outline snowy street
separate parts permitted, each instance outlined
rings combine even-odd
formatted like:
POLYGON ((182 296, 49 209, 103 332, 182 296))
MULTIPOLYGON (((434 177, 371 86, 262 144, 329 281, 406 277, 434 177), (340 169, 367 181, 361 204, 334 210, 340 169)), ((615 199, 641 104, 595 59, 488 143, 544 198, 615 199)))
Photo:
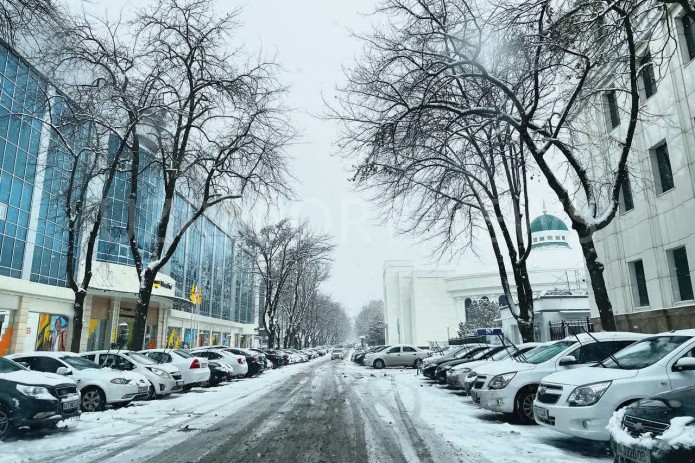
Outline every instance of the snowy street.
POLYGON ((507 463, 532 461, 536 463, 567 462, 597 463, 611 461, 607 448, 572 439, 539 427, 508 424, 503 417, 480 410, 459 394, 425 380, 411 369, 376 370, 359 366, 347 360, 330 360, 327 356, 310 362, 269 371, 257 378, 241 380, 207 390, 199 389, 154 402, 138 402, 124 409, 82 415, 79 420, 68 421, 66 428, 39 436, 25 436, 0 444, 3 462, 49 461, 54 462, 214 462, 218 461, 237 462, 255 461, 274 462, 454 462, 507 463))

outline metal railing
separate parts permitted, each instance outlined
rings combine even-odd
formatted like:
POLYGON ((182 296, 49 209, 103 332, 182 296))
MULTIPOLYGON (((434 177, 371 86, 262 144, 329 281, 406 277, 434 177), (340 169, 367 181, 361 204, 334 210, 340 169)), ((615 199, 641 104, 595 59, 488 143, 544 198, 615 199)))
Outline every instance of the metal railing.
POLYGON ((549 321, 550 340, 560 340, 568 336, 579 334, 586 332, 594 332, 594 326, 589 317, 584 320, 571 320, 555 322, 549 321))

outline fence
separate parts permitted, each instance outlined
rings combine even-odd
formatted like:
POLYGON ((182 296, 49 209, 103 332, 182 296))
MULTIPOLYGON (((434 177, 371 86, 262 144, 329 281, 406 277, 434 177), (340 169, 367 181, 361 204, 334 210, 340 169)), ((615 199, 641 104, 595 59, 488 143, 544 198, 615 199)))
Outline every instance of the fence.
POLYGON ((594 327, 589 317, 584 320, 572 320, 556 322, 549 322, 550 340, 560 340, 568 336, 569 336, 586 332, 594 332, 594 327))

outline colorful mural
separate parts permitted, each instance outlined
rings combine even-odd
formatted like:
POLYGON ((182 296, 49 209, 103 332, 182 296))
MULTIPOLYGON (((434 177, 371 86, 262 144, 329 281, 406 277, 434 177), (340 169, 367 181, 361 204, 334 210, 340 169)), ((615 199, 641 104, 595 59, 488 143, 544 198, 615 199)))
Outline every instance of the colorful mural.
POLYGON ((39 318, 38 329, 35 348, 38 351, 64 351, 68 350, 67 328, 69 321, 66 316, 58 315, 53 315, 45 313, 40 313, 39 318))

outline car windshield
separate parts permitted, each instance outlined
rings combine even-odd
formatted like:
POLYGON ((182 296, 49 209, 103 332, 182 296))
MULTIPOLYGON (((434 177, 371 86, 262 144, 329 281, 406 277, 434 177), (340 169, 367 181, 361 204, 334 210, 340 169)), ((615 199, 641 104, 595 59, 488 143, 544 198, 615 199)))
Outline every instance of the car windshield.
POLYGON ((496 361, 505 359, 511 356, 510 352, 511 353, 516 353, 516 351, 513 347, 509 346, 507 348, 499 351, 491 356, 491 360, 496 361))
POLYGON ((539 364, 549 360, 577 342, 575 341, 558 341, 558 342, 545 346, 541 346, 524 355, 527 363, 535 364, 539 364))
POLYGON ((25 370, 25 368, 15 362, 11 360, 0 357, 0 373, 8 373, 12 372, 25 370))
POLYGON ((68 355, 60 357, 60 359, 74 368, 78 370, 94 369, 98 369, 102 368, 99 365, 92 361, 80 356, 66 356, 68 355))
POLYGON ((471 358, 476 355, 482 350, 487 350, 487 348, 477 346, 473 347, 469 346, 470 347, 465 347, 460 350, 455 354, 455 358, 459 359, 466 358, 471 358))
POLYGON ((619 368, 632 370, 645 368, 656 363, 681 345, 693 337, 688 336, 659 336, 646 339, 631 345, 615 353, 612 358, 606 360, 602 363, 608 368, 619 368))
POLYGON ((191 358, 194 356, 192 356, 188 353, 182 350, 178 349, 174 350, 175 353, 184 358, 191 358))
POLYGON ((154 361, 148 357, 144 355, 137 352, 129 352, 124 354, 129 357, 131 359, 140 364, 147 365, 154 365, 158 363, 154 361))

